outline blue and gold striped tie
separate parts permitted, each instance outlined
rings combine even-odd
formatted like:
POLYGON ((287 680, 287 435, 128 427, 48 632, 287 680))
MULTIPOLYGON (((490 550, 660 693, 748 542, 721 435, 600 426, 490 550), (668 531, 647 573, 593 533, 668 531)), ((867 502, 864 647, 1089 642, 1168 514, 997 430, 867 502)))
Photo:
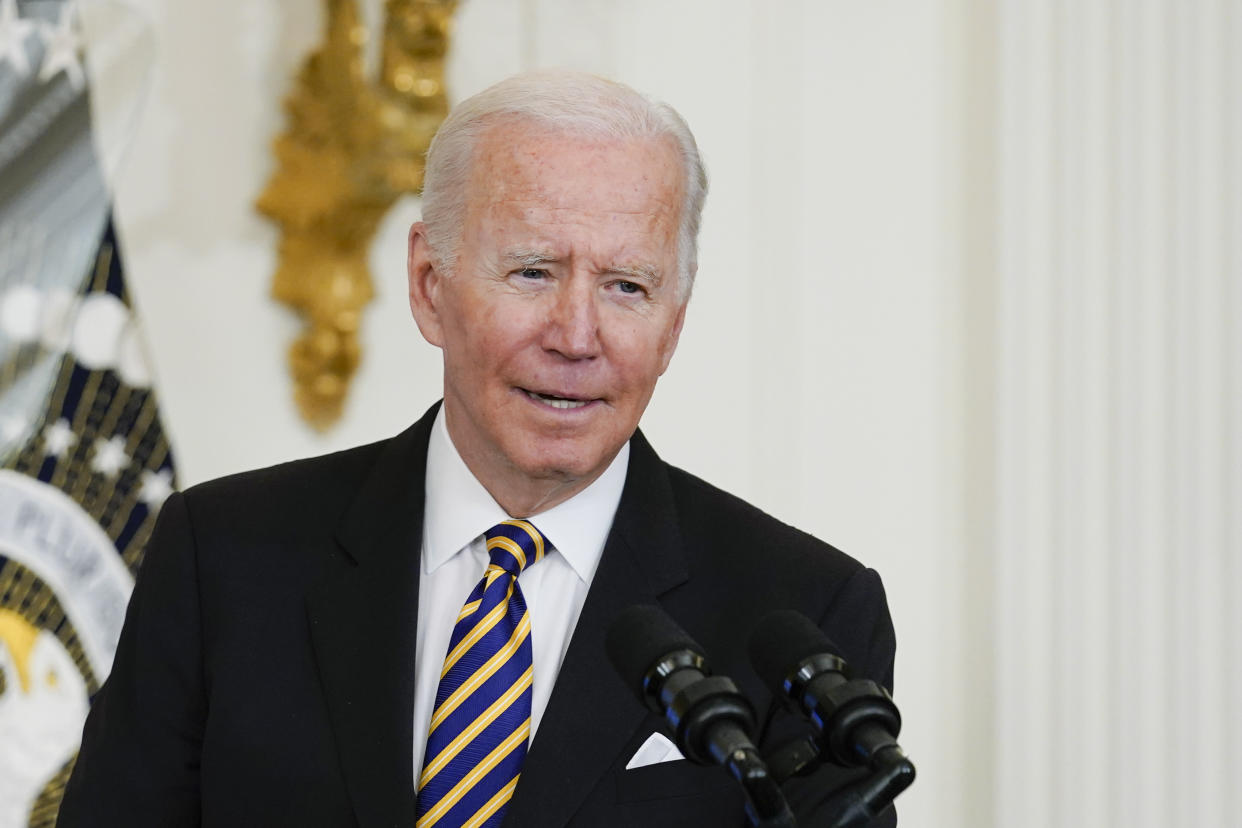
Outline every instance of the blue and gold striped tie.
POLYGON ((545 539, 530 522, 512 519, 497 525, 485 534, 490 563, 459 614, 448 646, 429 729, 423 768, 418 784, 416 828, 476 828, 499 825, 515 788, 526 753, 530 732, 533 664, 529 614, 517 579, 522 571, 545 555, 545 539))

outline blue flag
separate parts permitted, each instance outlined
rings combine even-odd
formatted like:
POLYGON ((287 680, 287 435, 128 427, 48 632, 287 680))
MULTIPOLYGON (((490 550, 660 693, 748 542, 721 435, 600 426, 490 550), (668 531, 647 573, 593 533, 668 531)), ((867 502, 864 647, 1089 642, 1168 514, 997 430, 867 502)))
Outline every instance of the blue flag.
POLYGON ((73 8, 68 2, 0 0, 0 828, 52 825, 72 765, 89 702, 107 676, 141 554, 161 504, 174 487, 172 458, 160 421, 140 331, 125 288, 120 256, 110 217, 110 201, 92 137, 90 108, 73 8))

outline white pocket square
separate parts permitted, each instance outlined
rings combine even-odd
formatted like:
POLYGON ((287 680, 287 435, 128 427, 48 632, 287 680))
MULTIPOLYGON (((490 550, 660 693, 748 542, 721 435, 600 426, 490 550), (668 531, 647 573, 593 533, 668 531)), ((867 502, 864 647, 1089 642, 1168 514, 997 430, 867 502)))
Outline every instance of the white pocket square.
POLYGON ((634 769, 665 762, 684 759, 683 755, 673 743, 661 733, 653 732, 636 752, 626 766, 626 770, 634 769))

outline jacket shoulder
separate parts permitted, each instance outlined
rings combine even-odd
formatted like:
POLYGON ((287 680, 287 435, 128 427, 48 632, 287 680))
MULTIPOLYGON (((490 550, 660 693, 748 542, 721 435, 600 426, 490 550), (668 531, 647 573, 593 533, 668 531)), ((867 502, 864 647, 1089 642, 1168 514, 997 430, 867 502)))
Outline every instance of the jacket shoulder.
POLYGON ((187 511, 197 529, 226 528, 230 533, 259 531, 261 527, 279 524, 283 533, 300 526, 321 531, 324 526, 336 524, 392 439, 385 440, 316 457, 301 459, 221 477, 189 487, 182 493, 187 511), (295 515, 296 521, 284 520, 295 515))
POLYGON ((763 550, 763 562, 769 565, 776 564, 788 557, 791 564, 803 559, 815 569, 835 577, 847 577, 864 568, 863 564, 834 546, 767 513, 747 501, 674 466, 666 466, 681 522, 691 530, 690 543, 696 537, 707 537, 732 549, 763 550))
POLYGON ((713 614, 712 626, 699 631, 707 645, 725 653, 749 639, 750 632, 761 618, 775 609, 794 609, 821 625, 859 676, 868 676, 891 688, 893 679, 894 636, 883 585, 877 573, 843 551, 682 470, 669 466, 668 473, 697 604, 711 604, 723 611, 713 614))

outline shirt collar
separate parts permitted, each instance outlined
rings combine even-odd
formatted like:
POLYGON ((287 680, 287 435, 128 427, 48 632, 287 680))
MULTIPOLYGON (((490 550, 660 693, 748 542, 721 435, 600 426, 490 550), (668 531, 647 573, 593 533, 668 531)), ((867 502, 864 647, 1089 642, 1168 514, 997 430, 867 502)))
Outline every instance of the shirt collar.
MULTIPOLYGON (((435 571, 489 528, 510 517, 474 476, 461 458, 447 430, 444 409, 441 405, 431 432, 426 467, 422 565, 425 574, 435 571)), ((566 501, 528 519, 541 531, 584 582, 590 583, 596 569, 624 487, 630 449, 627 441, 604 472, 585 489, 566 501)))

